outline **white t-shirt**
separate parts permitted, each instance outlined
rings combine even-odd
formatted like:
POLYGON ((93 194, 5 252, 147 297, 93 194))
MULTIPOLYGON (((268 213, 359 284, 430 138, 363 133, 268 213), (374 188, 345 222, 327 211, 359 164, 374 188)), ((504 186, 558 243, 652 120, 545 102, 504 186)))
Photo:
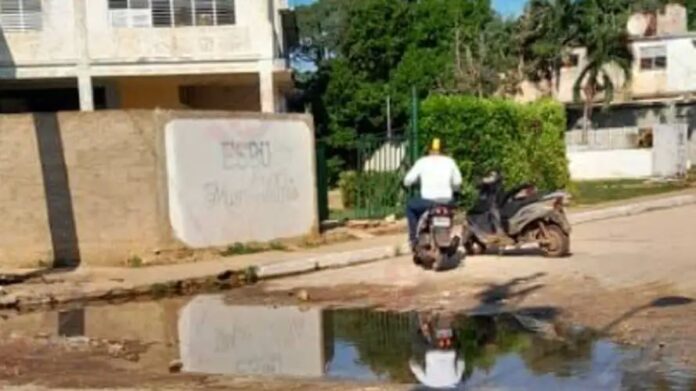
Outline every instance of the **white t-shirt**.
POLYGON ((416 181, 420 180, 420 192, 423 199, 438 201, 448 201, 452 200, 454 190, 460 188, 462 183, 462 178, 460 170, 453 159, 449 157, 440 155, 429 155, 419 159, 405 177, 404 182, 405 186, 412 186, 416 181))
POLYGON ((410 365, 411 370, 420 383, 428 387, 437 388, 455 388, 460 384, 465 368, 465 364, 463 360, 457 359, 456 352, 452 350, 448 351, 443 351, 431 350, 426 353, 425 358, 425 369, 416 363, 412 361, 410 365))

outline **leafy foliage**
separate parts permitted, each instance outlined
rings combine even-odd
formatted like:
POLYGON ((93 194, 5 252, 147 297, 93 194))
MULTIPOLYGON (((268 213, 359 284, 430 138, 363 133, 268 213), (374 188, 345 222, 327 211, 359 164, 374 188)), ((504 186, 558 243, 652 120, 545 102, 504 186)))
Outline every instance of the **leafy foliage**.
POLYGON ((488 0, 422 0, 417 2, 402 0, 363 0, 357 1, 321 0, 298 14, 303 46, 298 52, 305 54, 317 67, 316 72, 304 73, 298 77, 300 89, 304 92, 304 101, 314 114, 318 135, 327 141, 331 157, 329 177, 335 183, 341 170, 357 167, 356 142, 358 135, 385 133, 387 120, 387 96, 391 103, 391 119, 395 133, 404 132, 408 124, 412 86, 416 87, 419 97, 424 98, 434 90, 456 91, 486 95, 499 91, 500 74, 510 62, 502 60, 514 45, 500 36, 506 34, 512 24, 495 17, 488 0), (329 18, 326 14, 334 4, 336 9, 329 18))
POLYGON ((296 11, 299 31, 300 35, 300 45, 294 50, 295 60, 309 62, 318 67, 322 62, 330 58, 333 53, 338 49, 340 37, 346 19, 345 14, 347 11, 346 2, 342 0, 322 0, 311 4, 298 7, 296 11))
POLYGON ((586 49, 586 61, 577 78, 574 87, 574 100, 579 101, 583 92, 585 103, 585 129, 589 128, 589 122, 594 101, 599 94, 603 94, 604 102, 608 105, 614 98, 615 89, 630 80, 633 58, 629 45, 628 35, 625 28, 630 12, 625 6, 624 2, 619 0, 586 0, 578 10, 577 21, 579 40, 586 49))
POLYGON ((552 87, 553 81, 558 79, 562 65, 569 54, 569 47, 576 43, 577 33, 577 27, 575 20, 578 5, 572 0, 532 0, 527 6, 519 21, 519 31, 516 39, 520 46, 521 55, 524 65, 525 76, 530 80, 536 82, 545 81, 548 87, 552 87))
POLYGON ((330 181, 335 184, 341 171, 358 167, 356 139, 364 134, 383 134, 387 127, 387 97, 391 105, 391 122, 396 133, 407 129, 409 121, 411 88, 415 87, 419 98, 424 99, 434 93, 468 94, 484 98, 516 95, 521 81, 528 79, 546 87, 549 96, 557 89, 561 70, 570 58, 570 48, 586 46, 588 62, 581 62, 582 71, 575 86, 579 99, 585 99, 587 118, 591 115, 592 103, 601 96, 607 102, 612 101, 614 93, 628 78, 631 61, 625 34, 626 21, 631 12, 657 10, 672 1, 686 4, 692 26, 696 26, 696 0, 533 0, 529 1, 522 15, 516 19, 503 19, 492 10, 489 0, 318 0, 311 5, 297 8, 301 44, 295 51, 295 57, 313 66, 313 72, 302 68, 296 75, 298 89, 302 91, 299 105, 313 112, 318 136, 328 143, 330 181))
POLYGON ((525 182, 532 182, 544 189, 563 188, 569 180, 563 135, 566 124, 564 110, 560 104, 548 100, 529 104, 520 104, 500 99, 479 99, 468 96, 451 96, 437 95, 429 98, 423 103, 420 135, 424 142, 436 136, 443 140, 446 150, 459 164, 465 182, 463 194, 471 196, 474 192, 474 181, 484 175, 487 170, 498 169, 504 173, 507 185, 512 186, 525 182))

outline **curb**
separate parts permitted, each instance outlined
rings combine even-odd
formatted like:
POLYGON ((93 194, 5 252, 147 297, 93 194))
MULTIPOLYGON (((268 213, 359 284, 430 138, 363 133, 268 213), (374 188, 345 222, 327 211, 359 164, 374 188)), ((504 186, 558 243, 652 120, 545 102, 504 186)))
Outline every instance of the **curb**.
POLYGON ((381 246, 345 252, 325 254, 304 259, 255 267, 255 273, 257 278, 262 280, 282 277, 316 271, 346 267, 386 259, 393 258, 401 254, 402 246, 394 245, 381 246))
POLYGON ((577 225, 592 222, 623 217, 627 217, 654 211, 674 208, 687 205, 696 204, 696 195, 684 195, 647 201, 614 207, 605 208, 591 211, 573 213, 568 217, 572 225, 577 225))

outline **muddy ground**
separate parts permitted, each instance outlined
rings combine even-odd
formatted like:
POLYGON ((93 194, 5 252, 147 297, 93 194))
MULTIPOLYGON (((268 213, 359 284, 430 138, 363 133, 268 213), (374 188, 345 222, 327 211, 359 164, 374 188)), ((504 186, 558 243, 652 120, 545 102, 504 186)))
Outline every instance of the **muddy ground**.
MULTIPOLYGON (((344 285, 331 288, 308 288, 277 290, 261 285, 226 292, 226 301, 237 304, 261 304, 333 307, 374 307, 387 310, 402 311, 417 310, 422 311, 486 313, 501 311, 518 311, 548 320, 558 326, 576 324, 592 327, 623 343, 640 346, 652 355, 672 357, 689 366, 696 361, 696 327, 691 327, 696 319, 696 305, 686 298, 674 294, 670 286, 654 285, 631 289, 607 291, 592 281, 564 281, 548 286, 538 281, 543 276, 530 276, 501 285, 470 282, 465 286, 456 283, 405 287, 366 285, 344 285)), ((400 385, 371 384, 244 377, 206 376, 170 373, 170 367, 148 371, 137 365, 140 355, 149 348, 134 342, 92 340, 82 337, 68 339, 43 336, 29 337, 12 335, 0 344, 0 386, 23 386, 19 389, 168 389, 287 390, 387 390, 408 389, 400 385)), ((173 362, 171 368, 175 370, 177 363, 173 362)))
POLYGON ((144 347, 128 346, 116 354, 105 345, 84 340, 22 338, 13 338, 0 343, 0 388, 11 390, 148 390, 156 389, 179 390, 203 389, 208 390, 318 390, 400 390, 406 387, 395 385, 357 384, 309 380, 211 376, 174 373, 166 373, 166 368, 161 372, 143 372, 136 367, 137 352, 144 347))

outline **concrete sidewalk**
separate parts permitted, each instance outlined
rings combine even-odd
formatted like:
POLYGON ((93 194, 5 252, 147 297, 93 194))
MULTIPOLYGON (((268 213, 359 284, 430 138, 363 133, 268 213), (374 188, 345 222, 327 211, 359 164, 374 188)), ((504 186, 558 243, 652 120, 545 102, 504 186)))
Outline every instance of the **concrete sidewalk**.
POLYGON ((27 272, 31 277, 23 282, 0 287, 0 309, 27 308, 80 301, 103 300, 150 294, 184 293, 198 289, 232 287, 254 282, 259 279, 267 279, 353 265, 396 257, 403 252, 404 235, 399 234, 329 245, 306 251, 290 252, 269 252, 251 255, 243 255, 202 262, 134 268, 108 267, 83 267, 69 271, 49 271, 31 270, 27 271, 15 270, 0 273, 6 277, 16 277, 20 280, 27 272))
MULTIPOLYGON (((68 272, 52 271, 30 271, 34 276, 23 282, 0 287, 0 309, 27 308, 80 301, 103 300, 152 294, 185 293, 207 288, 227 288, 252 283, 260 279, 268 279, 354 265, 397 257, 409 253, 404 234, 400 233, 319 247, 315 249, 295 252, 271 252, 222 258, 214 260, 192 263, 134 268, 83 267, 68 272)), ((653 198, 619 206, 570 213, 569 218, 574 225, 618 217, 631 216, 649 211, 696 204, 696 192, 671 197, 653 198)), ((18 270, 1 272, 6 277, 18 276, 18 270)))

